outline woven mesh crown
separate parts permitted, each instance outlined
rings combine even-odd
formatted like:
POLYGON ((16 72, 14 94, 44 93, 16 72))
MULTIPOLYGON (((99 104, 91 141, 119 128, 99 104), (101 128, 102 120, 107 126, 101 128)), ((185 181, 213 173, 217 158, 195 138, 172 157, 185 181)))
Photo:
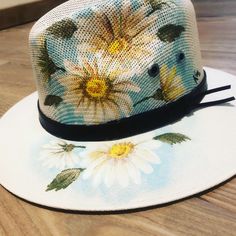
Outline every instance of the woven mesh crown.
POLYGON ((95 5, 91 0, 71 0, 54 9, 41 18, 34 26, 30 35, 30 44, 33 65, 39 96, 39 104, 43 113, 51 119, 64 124, 77 124, 86 125, 101 124, 153 110, 175 101, 192 91, 202 81, 203 75, 197 28, 194 9, 189 0, 118 0, 96 1, 95 5))

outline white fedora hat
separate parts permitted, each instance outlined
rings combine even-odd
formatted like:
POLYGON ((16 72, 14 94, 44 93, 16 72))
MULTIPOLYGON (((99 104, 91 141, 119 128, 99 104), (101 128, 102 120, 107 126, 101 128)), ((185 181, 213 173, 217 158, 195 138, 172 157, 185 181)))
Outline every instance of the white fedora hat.
POLYGON ((235 147, 236 133, 236 111, 235 106, 236 82, 235 77, 222 71, 202 67, 194 8, 189 0, 170 1, 148 0, 119 0, 97 1, 95 5, 92 0, 71 0, 50 11, 35 24, 30 35, 30 44, 33 68, 38 91, 25 98, 8 111, 0 120, 0 183, 13 194, 32 202, 51 207, 74 210, 99 211, 132 209, 166 203, 198 193, 214 186, 235 175, 236 171, 235 147))

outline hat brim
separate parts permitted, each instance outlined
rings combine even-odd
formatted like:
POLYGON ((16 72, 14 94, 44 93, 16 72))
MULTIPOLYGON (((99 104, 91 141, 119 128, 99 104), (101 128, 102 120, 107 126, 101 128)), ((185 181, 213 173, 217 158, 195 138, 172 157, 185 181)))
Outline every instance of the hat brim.
MULTIPOLYGON (((45 131, 39 124, 37 106, 37 94, 33 93, 12 107, 0 120, 0 184, 14 194, 29 201, 45 206, 63 209, 89 211, 106 211, 123 210, 139 208, 162 204, 181 199, 203 191, 215 186, 235 175, 236 171, 236 149, 235 145, 236 135, 236 101, 229 104, 197 110, 191 115, 171 125, 147 133, 121 140, 106 142, 75 142, 59 140, 45 131), (55 148, 58 142, 62 146, 66 143, 71 149, 63 155, 62 151, 55 148), (119 149, 119 144, 126 145, 126 149, 119 149)), ((236 78, 228 73, 205 67, 208 78, 209 88, 232 84, 232 91, 211 95, 205 98, 206 101, 236 95, 236 78)))

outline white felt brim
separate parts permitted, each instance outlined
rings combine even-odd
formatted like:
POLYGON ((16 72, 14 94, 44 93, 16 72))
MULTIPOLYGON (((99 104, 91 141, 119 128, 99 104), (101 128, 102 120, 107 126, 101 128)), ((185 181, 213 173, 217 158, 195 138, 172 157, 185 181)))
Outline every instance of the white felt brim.
MULTIPOLYGON (((12 107, 0 120, 0 182, 2 186, 19 197, 38 204, 63 209, 93 211, 104 211, 132 209, 162 204, 184 198, 206 190, 222 182, 235 175, 236 171, 236 147, 235 143, 236 137, 236 101, 228 104, 195 111, 193 115, 189 116, 174 124, 148 133, 132 137, 131 140, 138 140, 143 137, 151 137, 166 133, 181 133, 192 139, 172 146, 161 142, 160 147, 151 151, 158 160, 155 164, 148 162, 143 171, 138 168, 140 180, 138 184, 124 178, 128 171, 132 177, 126 165, 126 171, 113 173, 120 176, 113 176, 113 185, 105 184, 110 181, 104 172, 97 176, 91 175, 91 178, 83 178, 83 174, 65 189, 58 191, 45 191, 49 183, 63 170, 61 165, 53 165, 53 161, 49 163, 41 158, 43 148, 53 141, 59 140, 48 133, 39 125, 37 106, 37 94, 33 93, 12 107), (100 184, 94 185, 96 178, 101 178, 100 184)), ((217 70, 206 68, 208 79, 209 88, 232 84, 232 90, 213 94, 205 98, 205 101, 236 95, 236 78, 230 74, 217 70)), ((87 145, 91 148, 99 146, 110 146, 109 142, 103 143, 96 142, 92 143, 71 142, 75 145, 87 145)), ((78 152, 78 163, 70 164, 70 168, 78 168, 83 161, 84 156, 78 152)))

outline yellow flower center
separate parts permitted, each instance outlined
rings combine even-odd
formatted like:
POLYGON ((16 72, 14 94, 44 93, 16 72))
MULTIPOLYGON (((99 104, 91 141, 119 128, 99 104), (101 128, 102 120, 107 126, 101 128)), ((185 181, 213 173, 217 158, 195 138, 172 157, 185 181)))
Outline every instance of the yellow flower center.
POLYGON ((117 144, 114 144, 110 149, 108 153, 111 158, 120 159, 127 158, 129 154, 133 151, 134 147, 134 144, 130 143, 121 143, 117 144))
POLYGON ((72 144, 66 144, 64 145, 63 146, 63 150, 66 152, 70 152, 76 147, 72 144))
POLYGON ((117 54, 121 52, 121 51, 126 49, 128 46, 128 42, 123 38, 120 38, 113 40, 111 44, 110 44, 108 48, 108 52, 111 54, 117 54))
POLYGON ((90 78, 86 84, 86 91, 91 97, 99 99, 105 97, 108 87, 108 86, 105 80, 103 79, 96 78, 92 78, 91 80, 90 78))

